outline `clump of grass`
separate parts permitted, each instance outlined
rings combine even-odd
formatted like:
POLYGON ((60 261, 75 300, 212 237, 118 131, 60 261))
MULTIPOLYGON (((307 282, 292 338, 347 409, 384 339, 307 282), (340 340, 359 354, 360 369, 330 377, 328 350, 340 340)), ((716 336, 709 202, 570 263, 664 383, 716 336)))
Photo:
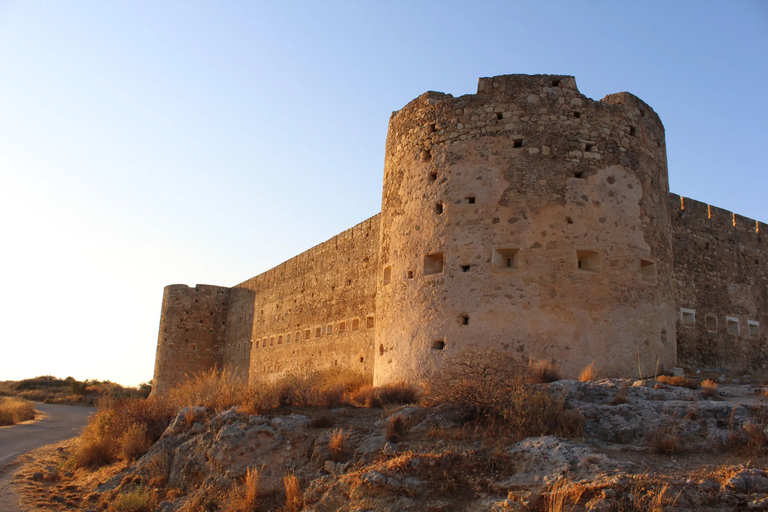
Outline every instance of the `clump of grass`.
POLYGON ((387 441, 394 443, 400 442, 403 438, 405 436, 406 430, 405 422, 402 416, 398 415, 393 415, 388 419, 385 430, 385 437, 387 441))
POLYGON ((565 399, 554 395, 538 386, 529 384, 530 376, 527 368, 516 363, 514 359, 506 354, 494 350, 477 352, 465 350, 446 360, 439 370, 430 377, 427 404, 434 406, 451 407, 463 413, 466 419, 497 426, 511 431, 520 437, 544 435, 558 435, 566 437, 578 435, 582 432, 584 421, 580 414, 565 407, 565 399))
POLYGON ((155 496, 152 490, 142 485, 131 486, 117 494, 107 510, 110 512, 152 512, 155 508, 155 496))
POLYGON ((299 480, 294 474, 286 474, 283 479, 285 488, 286 502, 282 512, 299 512, 303 507, 303 497, 299 480))
POLYGON ((615 405, 625 404, 628 403, 628 386, 625 385, 621 387, 614 398, 612 402, 615 405))
POLYGON ((699 383, 694 379, 681 376, 674 376, 660 375, 656 377, 657 382, 658 381, 665 384, 680 387, 684 387, 690 389, 695 390, 699 388, 699 383))
POLYGON ((547 383, 556 381, 562 378, 558 367, 555 363, 545 360, 532 360, 529 364, 529 369, 528 373, 530 382, 535 383, 547 383))
POLYGON ((215 368, 209 371, 197 373, 190 376, 182 383, 172 388, 168 394, 167 401, 172 404, 174 409, 179 410, 184 407, 193 406, 205 406, 218 411, 226 410, 236 405, 244 405, 248 400, 249 396, 247 383, 241 379, 237 378, 231 371, 220 371, 215 368))
POLYGON ((249 468, 243 478, 242 482, 232 487, 229 492, 226 498, 226 505, 225 510, 233 512, 251 512, 255 510, 259 504, 259 492, 260 472, 255 468, 249 468))
POLYGON ((350 433, 341 428, 338 428, 331 431, 328 447, 331 457, 334 462, 339 462, 343 460, 347 447, 347 443, 350 436, 350 433))
POLYGON ((683 443, 678 433, 672 428, 668 426, 663 426, 651 432, 648 437, 648 446, 651 452, 659 454, 672 455, 684 453, 686 451, 683 443))
POLYGON ((557 481, 544 496, 544 510, 547 512, 562 512, 571 511, 575 509, 581 499, 587 488, 584 484, 570 482, 564 478, 557 481), (565 507, 570 504, 570 508, 565 507))
POLYGON ((403 382, 396 382, 379 387, 363 386, 347 396, 350 403, 357 406, 379 408, 389 405, 408 404, 421 402, 422 392, 420 388, 414 385, 403 382))
POLYGON ((718 396, 718 392, 717 390, 718 386, 717 382, 711 379, 707 379, 701 382, 701 387, 702 395, 706 398, 714 398, 718 396))
POLYGON ((578 380, 581 382, 589 382, 597 380, 597 376, 598 374, 597 369, 595 365, 595 359, 591 363, 581 370, 578 376, 578 380))
POLYGON ((151 442, 147 434, 147 426, 135 423, 130 425, 121 438, 119 442, 121 450, 122 459, 129 461, 136 460, 145 454, 151 445, 151 442))
POLYGON ((25 421, 34 419, 35 415, 34 406, 31 401, 12 397, 0 397, 0 426, 5 425, 13 425, 25 421))

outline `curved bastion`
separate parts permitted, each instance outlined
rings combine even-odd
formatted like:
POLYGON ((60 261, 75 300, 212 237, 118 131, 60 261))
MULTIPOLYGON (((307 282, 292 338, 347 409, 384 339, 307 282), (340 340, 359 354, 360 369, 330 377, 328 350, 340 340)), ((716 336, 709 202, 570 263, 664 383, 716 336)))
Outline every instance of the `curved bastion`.
POLYGON ((429 91, 391 116, 386 146, 381 219, 374 384, 421 380, 446 356, 467 347, 478 350, 497 349, 517 354, 522 361, 544 359, 557 363, 565 376, 573 376, 593 359, 603 375, 637 375, 639 364, 644 374, 676 364, 674 296, 670 283, 673 265, 665 139, 662 123, 650 107, 630 93, 617 93, 596 102, 579 93, 573 77, 550 75, 510 75, 480 79, 477 94, 458 97, 429 91))

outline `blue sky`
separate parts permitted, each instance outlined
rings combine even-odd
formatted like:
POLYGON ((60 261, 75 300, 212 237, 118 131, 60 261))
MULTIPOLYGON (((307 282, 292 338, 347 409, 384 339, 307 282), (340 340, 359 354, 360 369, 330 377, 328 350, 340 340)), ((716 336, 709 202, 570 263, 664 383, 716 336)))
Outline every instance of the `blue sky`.
POLYGON ((768 222, 766 151, 768 144, 768 3, 759 1, 542 2, 486 1, 303 2, 103 1, 47 2, 4 0, 0 5, 0 263, 2 275, 0 381, 42 374, 107 379, 131 385, 151 379, 163 286, 173 283, 233 285, 268 269, 380 211, 384 145, 389 114, 428 89, 459 95, 475 92, 478 77, 514 73, 573 74, 582 93, 595 99, 626 89, 643 99, 660 115, 666 130, 671 191, 768 222))

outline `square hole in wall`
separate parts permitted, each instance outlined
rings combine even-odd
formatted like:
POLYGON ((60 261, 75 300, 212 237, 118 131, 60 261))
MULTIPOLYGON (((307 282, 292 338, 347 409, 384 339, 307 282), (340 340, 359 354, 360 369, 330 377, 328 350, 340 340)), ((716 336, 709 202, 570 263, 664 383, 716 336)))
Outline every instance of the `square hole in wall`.
POLYGON ((680 311, 680 320, 682 326, 691 327, 695 326, 695 309, 681 308, 680 311))
POLYGON ((391 282, 392 270, 391 266, 388 266, 384 268, 383 275, 383 285, 387 285, 391 282))
POLYGON ((431 183, 432 182, 436 181, 438 176, 437 171, 430 171, 428 175, 428 179, 431 183))
POLYGON ((437 340, 432 343, 432 350, 440 351, 444 350, 445 346, 445 341, 443 340, 437 340))
POLYGON ((759 322, 751 320, 748 320, 748 330, 749 336, 755 338, 759 337, 759 322))
POLYGON ((596 273, 600 271, 601 263, 601 257, 599 252, 588 250, 577 250, 577 269, 586 272, 596 273))
POLYGON ((471 267, 469 264, 465 264, 467 265, 461 265, 460 267, 463 273, 464 272, 469 272, 469 271, 471 267))
POLYGON ((358 330, 360 326, 360 322, 359 318, 356 318, 352 320, 352 330, 354 331, 358 330))
POLYGON ((641 259, 640 264, 641 278, 643 282, 650 284, 656 284, 657 280, 657 268, 655 262, 649 260, 641 259))
POLYGON ((498 271, 513 271, 518 270, 521 266, 520 252, 519 248, 511 248, 494 248, 492 254, 492 269, 498 271))
POLYGON ((443 272, 444 268, 444 253, 432 253, 434 254, 424 255, 424 276, 430 275, 439 274, 443 272))
POLYGON ((705 326, 708 332, 716 332, 718 325, 718 321, 716 315, 712 314, 713 313, 709 313, 705 315, 705 326))
POLYGON ((366 327, 369 328, 373 328, 375 324, 373 315, 366 317, 366 327))
POLYGON ((466 204, 475 204, 476 200, 476 197, 473 195, 469 196, 466 196, 464 200, 466 204))
POLYGON ((498 120, 502 120, 503 118, 503 114, 502 112, 498 112, 497 114, 496 112, 496 119, 498 120))
POLYGON ((726 317, 726 321, 727 333, 738 336, 740 332, 739 319, 732 317, 726 317))
POLYGON ((559 87, 560 83, 560 80, 558 79, 554 79, 556 80, 552 80, 552 87, 559 87))
POLYGON ((339 321, 338 330, 339 334, 345 333, 346 331, 346 322, 344 321, 340 322, 339 321))
POLYGON ((412 270, 408 270, 410 271, 407 271, 407 277, 408 279, 412 279, 414 276, 414 272, 412 270))
POLYGON ((513 139, 513 147, 516 148, 521 148, 523 144, 523 138, 513 139))
POLYGON ((459 325, 460 325, 464 326, 469 325, 469 316, 466 314, 461 314, 459 317, 459 325))
POLYGON ((436 132, 436 123, 430 123, 428 127, 428 133, 432 133, 436 132))
POLYGON ((442 202, 437 202, 435 205, 434 209, 435 213, 439 215, 443 213, 444 209, 443 204, 442 202))

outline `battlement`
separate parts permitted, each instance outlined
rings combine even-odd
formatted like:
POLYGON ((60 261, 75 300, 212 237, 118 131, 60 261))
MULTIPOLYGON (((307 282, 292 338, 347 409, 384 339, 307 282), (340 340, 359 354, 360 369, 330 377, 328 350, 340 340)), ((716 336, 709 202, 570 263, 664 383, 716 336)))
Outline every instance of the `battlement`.
POLYGON ((673 224, 684 225, 701 229, 719 230, 722 234, 738 233, 755 235, 756 239, 760 233, 768 233, 765 223, 732 212, 700 201, 670 193, 670 200, 673 224))

